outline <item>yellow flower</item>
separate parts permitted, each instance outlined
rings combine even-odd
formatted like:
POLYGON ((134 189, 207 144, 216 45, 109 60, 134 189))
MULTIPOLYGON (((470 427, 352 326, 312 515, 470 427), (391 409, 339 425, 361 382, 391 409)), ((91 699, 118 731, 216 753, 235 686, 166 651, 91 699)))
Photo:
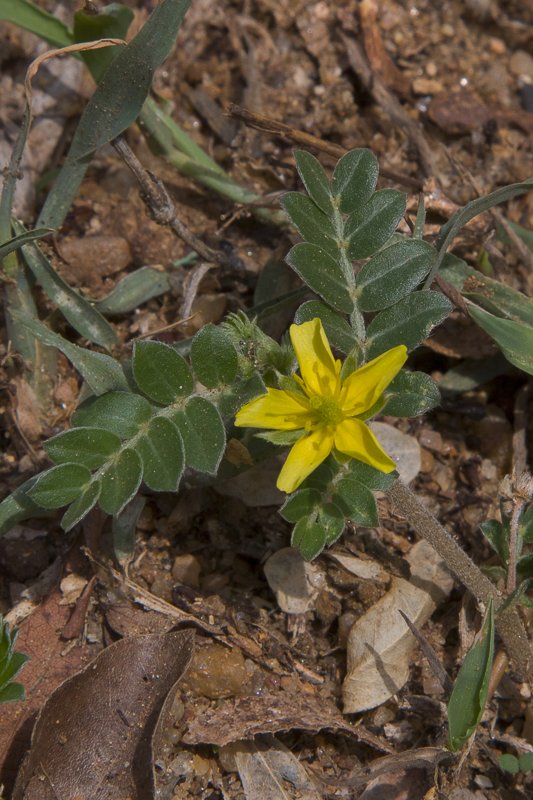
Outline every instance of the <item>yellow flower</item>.
POLYGON ((321 322, 318 318, 299 325, 292 325, 290 329, 291 340, 298 360, 301 376, 293 375, 295 390, 268 388, 267 393, 245 404, 237 413, 235 422, 236 426, 302 432, 290 451, 278 478, 277 485, 282 492, 291 493, 326 459, 333 449, 388 474, 395 469, 395 464, 384 451, 372 431, 360 418, 375 405, 407 359, 407 348, 403 345, 392 348, 341 380, 341 362, 334 359, 321 322))

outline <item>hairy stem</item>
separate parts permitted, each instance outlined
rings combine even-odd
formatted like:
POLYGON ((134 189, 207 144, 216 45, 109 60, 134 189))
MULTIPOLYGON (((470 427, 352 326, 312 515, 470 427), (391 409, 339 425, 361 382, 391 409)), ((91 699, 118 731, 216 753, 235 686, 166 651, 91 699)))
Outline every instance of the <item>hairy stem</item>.
MULTIPOLYGON (((429 542, 446 563, 450 570, 476 598, 478 602, 485 604, 492 598, 494 602, 496 611, 504 600, 490 580, 485 576, 451 536, 411 491, 411 490, 398 479, 388 491, 388 495, 398 513, 408 520, 415 531, 429 542)), ((517 670, 527 675, 530 654, 527 633, 515 607, 511 605, 502 610, 496 617, 496 627, 517 670)))

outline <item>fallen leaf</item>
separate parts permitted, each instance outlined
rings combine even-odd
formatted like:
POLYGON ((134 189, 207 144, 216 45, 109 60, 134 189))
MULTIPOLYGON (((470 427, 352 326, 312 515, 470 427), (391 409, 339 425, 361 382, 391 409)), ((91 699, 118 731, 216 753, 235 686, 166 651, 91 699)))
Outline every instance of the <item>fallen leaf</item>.
POLYGON ((234 757, 243 787, 246 800, 292 800, 320 800, 321 796, 302 765, 282 743, 272 736, 250 743, 243 742, 234 746, 234 757))
POLYGON ((385 746, 370 734, 346 722, 333 702, 314 695, 304 694, 300 691, 281 691, 275 694, 254 695, 230 699, 219 702, 216 706, 202 711, 200 715, 191 720, 183 737, 183 742, 190 745, 207 744, 222 746, 244 739, 250 739, 259 734, 273 733, 295 729, 316 732, 323 729, 354 736, 382 750, 385 746))
POLYGON ((31 443, 41 439, 43 432, 43 421, 38 401, 34 390, 28 381, 19 376, 14 378, 12 382, 16 388, 16 417, 18 425, 23 433, 31 443))
POLYGON ((32 736, 31 748, 20 769, 11 800, 56 800, 60 798, 81 798, 89 800, 152 800, 154 795, 151 750, 151 738, 165 697, 186 669, 192 653, 193 635, 192 631, 173 631, 166 633, 123 639, 107 647, 86 667, 56 689, 39 714, 32 736))
POLYGON ((389 583, 389 575, 379 563, 370 558, 362 559, 355 556, 342 553, 332 552, 328 552, 329 557, 338 562, 342 567, 355 576, 364 580, 373 580, 382 583, 389 583))
POLYGON ((29 744, 31 731, 36 714, 49 696, 60 683, 84 666, 98 652, 98 645, 83 645, 68 646, 59 638, 70 616, 71 608, 61 605, 62 594, 55 590, 21 622, 17 642, 17 649, 30 657, 18 679, 25 687, 26 701, 10 703, 2 708, 2 723, 0 727, 0 785, 3 784, 8 792, 12 788, 16 773, 29 744))
POLYGON ((276 597, 277 602, 282 611, 289 614, 304 614, 313 607, 320 590, 324 586, 325 576, 316 565, 305 561, 299 551, 293 548, 283 548, 272 555, 266 562, 264 566, 264 571, 269 585, 276 597))
POLYGON ((378 706, 383 703, 402 688, 409 676, 415 639, 398 611, 402 611, 420 629, 436 608, 449 594, 453 585, 453 580, 444 563, 428 543, 422 540, 416 544, 407 558, 411 569, 411 577, 409 581, 393 576, 389 591, 362 617, 350 629, 347 646, 347 673, 343 686, 344 713, 355 713, 378 706))

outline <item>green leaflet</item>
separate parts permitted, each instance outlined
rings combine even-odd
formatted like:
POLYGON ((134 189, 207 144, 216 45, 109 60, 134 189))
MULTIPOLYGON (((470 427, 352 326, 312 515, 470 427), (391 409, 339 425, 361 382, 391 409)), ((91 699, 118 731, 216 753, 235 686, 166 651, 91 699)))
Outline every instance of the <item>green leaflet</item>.
POLYGON ((333 172, 331 188, 332 194, 338 199, 340 212, 348 214, 363 206, 371 197, 376 187, 379 171, 379 165, 376 157, 369 149, 355 149, 345 154, 338 162, 333 172))
POLYGON ((133 355, 133 372, 135 380, 141 391, 154 401, 163 405, 167 405, 182 397, 189 395, 193 389, 193 381, 190 369, 185 360, 171 347, 160 342, 152 341, 145 341, 135 343, 133 355))
POLYGON ((52 468, 39 476, 35 484, 28 492, 28 496, 42 507, 49 509, 59 508, 75 501, 85 487, 89 485, 91 478, 91 474, 88 468, 82 465, 73 463, 66 463, 52 468))
POLYGON ((339 258, 339 253, 336 232, 330 219, 307 195, 297 192, 290 192, 283 196, 281 204, 305 241, 317 245, 333 258, 339 258))
POLYGON ((191 346, 191 362, 195 375, 206 388, 214 388, 224 385, 232 384, 237 375, 239 367, 238 357, 229 334, 222 328, 209 323, 202 328, 194 337, 191 346))
POLYGON ((152 415, 152 408, 149 402, 140 395, 128 392, 110 392, 100 397, 91 397, 78 408, 72 418, 72 423, 77 426, 102 428, 114 434, 122 439, 126 439, 135 435, 142 424, 147 422, 152 415))
POLYGON ((327 539, 327 533, 323 526, 315 521, 313 517, 304 517, 298 521, 293 530, 291 538, 291 545, 299 549, 303 557, 308 561, 312 560, 320 554, 326 545, 327 539))
POLYGON ((468 304, 467 308, 470 315, 480 327, 494 339, 506 357, 511 363, 529 374, 533 374, 533 326, 512 320, 497 317, 472 304, 468 304))
POLYGON ((384 413, 391 416, 404 417, 417 416, 426 412, 440 404, 440 393, 436 384, 428 374, 420 372, 409 372, 403 369, 386 389, 384 394, 385 400, 384 413))
POLYGON ((101 490, 99 500, 99 504, 106 513, 112 515, 118 514, 134 496, 138 490, 142 479, 142 465, 140 456, 136 451, 130 448, 124 448, 116 459, 110 463, 101 476, 101 490))
POLYGON ((305 151, 297 150, 294 154, 298 171, 306 189, 308 194, 318 207, 323 211, 326 216, 331 217, 333 209, 332 200, 332 194, 327 176, 319 161, 312 155, 305 151))
POLYGON ((452 310, 452 304, 448 299, 438 292, 426 291, 419 291, 405 297, 392 307, 377 314, 368 327, 367 332, 368 341, 366 350, 367 360, 372 359, 389 349, 400 344, 405 344, 410 351, 416 348, 429 334, 432 328, 444 320, 452 310))
POLYGON ((181 436, 178 429, 169 418, 161 417, 154 417, 134 446, 141 458, 143 469, 143 480, 149 488, 155 491, 163 491, 176 492, 184 468, 184 448, 181 436))
POLYGON ((171 418, 181 434, 184 443, 186 464, 197 471, 212 474, 216 474, 226 446, 226 434, 223 422, 217 409, 211 402, 202 397, 194 396, 189 399, 182 410, 173 414, 171 418))
POLYGON ((308 243, 299 243, 292 248, 286 258, 287 262, 308 286, 325 300, 331 306, 337 310, 346 313, 350 313, 354 307, 345 275, 338 262, 316 245, 308 243))
POLYGON ((335 492, 333 496, 333 500, 343 511, 346 517, 355 523, 367 527, 374 527, 378 525, 378 515, 376 501, 373 493, 367 486, 348 475, 335 483, 335 492))
POLYGON ((410 239, 391 245, 377 254, 361 269, 356 278, 357 296, 360 308, 366 312, 379 311, 392 306, 415 290, 430 270, 434 255, 434 249, 428 244, 420 240, 410 239))
POLYGON ((488 687, 494 652, 494 615, 493 604, 491 599, 486 613, 479 640, 474 644, 466 655, 456 680, 453 691, 448 704, 449 744, 451 750, 455 751, 461 748, 474 732, 482 717, 486 702, 488 687))
POLYGON ((55 464, 74 463, 83 465, 90 469, 96 469, 103 465, 112 455, 120 449, 121 441, 119 437, 107 430, 87 427, 77 427, 61 433, 45 442, 43 446, 49 457, 55 464))
POLYGON ((406 203, 406 195, 396 190, 390 189, 385 189, 374 193, 366 203, 351 214, 346 221, 344 227, 344 237, 348 244, 348 256, 352 259, 363 259, 378 251, 390 238, 394 232, 405 211, 406 203))
POLYGON ((93 480, 89 486, 77 497, 67 510, 63 516, 61 522, 63 529, 67 532, 80 522, 97 503, 101 492, 101 482, 98 480, 93 480))

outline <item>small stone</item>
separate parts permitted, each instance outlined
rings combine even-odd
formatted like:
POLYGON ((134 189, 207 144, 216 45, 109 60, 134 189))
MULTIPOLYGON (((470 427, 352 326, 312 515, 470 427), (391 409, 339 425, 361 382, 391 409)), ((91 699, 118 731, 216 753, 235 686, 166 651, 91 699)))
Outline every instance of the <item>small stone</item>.
POLYGON ((506 51, 506 47, 505 42, 501 39, 496 37, 492 37, 489 41, 489 47, 492 53, 496 55, 503 55, 506 51))
POLYGON ((182 684, 197 695, 203 696, 213 699, 221 699, 243 694, 249 681, 249 677, 241 651, 237 649, 229 649, 219 643, 210 643, 197 649, 193 658, 190 668, 182 684))
POLYGON ((509 70, 515 75, 521 77, 523 76, 533 80, 533 57, 525 51, 521 50, 517 50, 511 57, 509 63, 509 70))
POLYGON ((202 569, 202 565, 199 558, 192 554, 184 554, 176 557, 172 566, 171 574, 174 580, 180 583, 194 588, 198 588, 200 584, 200 574, 202 569))
POLYGON ((314 608, 319 591, 326 579, 317 566, 304 560, 301 554, 294 548, 285 548, 278 551, 267 560, 264 566, 264 570, 267 581, 275 596, 281 610, 288 614, 301 615, 314 608))
POLYGON ((338 626, 337 635, 338 645, 342 648, 346 648, 349 634, 353 625, 357 619, 357 615, 351 612, 346 612, 340 616, 338 620, 338 626))
POLYGON ((425 448, 421 448, 421 471, 425 473, 429 473, 432 471, 434 464, 434 458, 432 454, 427 450, 425 448))
POLYGON ((414 93, 418 95, 433 95, 438 94, 443 91, 443 86, 441 82, 437 80, 425 78, 417 78, 412 81, 412 88, 414 93))
POLYGON ((219 592, 229 584, 229 576, 221 573, 214 573, 206 576, 202 581, 202 589, 210 594, 221 593, 219 592))
POLYGON ((419 440, 420 445, 425 448, 434 452, 441 452, 442 448, 442 439, 441 434, 436 431, 430 430, 432 429, 423 428, 420 433, 419 440))
POLYGON ((62 275, 68 280, 78 285, 85 285, 93 288, 100 285, 103 278, 118 273, 132 262, 132 252, 128 242, 124 237, 101 235, 91 235, 93 236, 77 237, 71 236, 63 238, 60 242, 60 254, 68 265, 61 270, 62 275))
POLYGON ((172 580, 169 573, 161 573, 156 575, 156 576, 150 587, 151 593, 167 602, 172 602, 172 580))
POLYGON ((453 38, 456 34, 455 30, 453 26, 447 23, 446 23, 441 26, 441 31, 442 35, 448 38, 453 38))
POLYGON ((430 78, 435 78, 438 72, 438 68, 435 62, 431 61, 426 64, 425 69, 426 74, 430 78))

